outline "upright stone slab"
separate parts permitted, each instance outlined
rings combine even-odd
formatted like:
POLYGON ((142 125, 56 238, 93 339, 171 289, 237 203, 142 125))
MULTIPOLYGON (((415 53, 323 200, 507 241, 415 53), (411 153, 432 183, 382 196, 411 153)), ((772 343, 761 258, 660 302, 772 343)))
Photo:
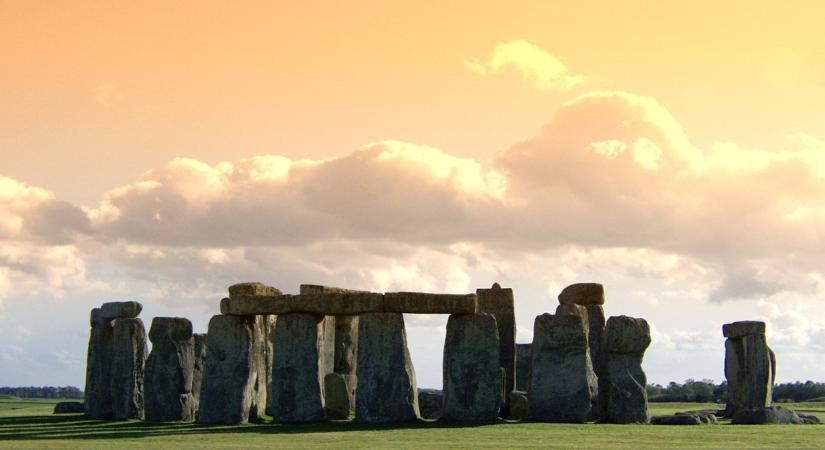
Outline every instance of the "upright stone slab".
POLYGON ((275 420, 280 423, 303 423, 324 420, 324 378, 332 366, 332 353, 326 350, 326 344, 334 339, 334 329, 328 326, 323 316, 297 313, 279 315, 276 323, 273 340, 274 344, 273 372, 271 392, 273 396, 272 405, 275 420))
POLYGON ((775 356, 767 344, 765 333, 765 323, 754 321, 742 321, 723 325, 723 334, 727 339, 725 343, 725 374, 728 385, 728 396, 725 415, 734 416, 741 410, 771 407, 773 381, 775 377, 775 356))
POLYGON ((273 373, 274 353, 274 340, 275 326, 277 322, 277 315, 265 315, 263 320, 265 329, 265 354, 266 376, 266 383, 265 381, 267 399, 265 411, 266 415, 274 416, 274 411, 272 408, 272 401, 273 397, 272 388, 273 373))
POLYGON ((595 408, 595 418, 600 419, 606 415, 608 385, 601 380, 606 380, 608 376, 608 370, 606 356, 605 352, 603 348, 604 344, 605 317, 603 306, 599 304, 589 304, 584 306, 587 312, 589 332, 588 337, 588 341, 591 359, 594 371, 598 380, 598 390, 595 408))
POLYGON ((606 353, 607 367, 606 383, 607 387, 607 404, 605 421, 616 423, 646 423, 649 419, 646 388, 647 382, 646 376, 641 366, 644 354, 651 341, 649 324, 643 319, 624 316, 616 316, 608 319, 605 329, 604 340, 604 349, 606 353))
POLYGON ((416 420, 419 416, 415 375, 407 346, 403 315, 399 313, 367 313, 361 315, 359 320, 357 364, 356 420, 360 422, 373 423, 399 422, 416 420))
POLYGON ((210 320, 207 339, 209 347, 203 374, 198 422, 236 424, 258 419, 258 410, 263 411, 266 403, 266 374, 264 332, 264 318, 259 316, 234 316, 216 315, 210 320))
MULTIPOLYGON (((505 391, 508 393, 515 389, 516 371, 515 339, 516 333, 513 290, 509 288, 501 288, 498 283, 494 283, 490 289, 477 289, 478 312, 492 314, 496 321, 499 338, 499 345, 500 365, 506 373, 505 391)), ((509 393, 506 400, 509 401, 509 393)))
MULTIPOLYGON (((564 288, 558 297, 560 304, 557 308, 557 314, 580 314, 582 307, 586 313, 586 326, 588 330, 588 341, 593 368, 598 380, 607 377, 607 363, 602 347, 604 338, 605 318, 603 307, 605 300, 605 294, 603 285, 596 283, 576 283, 564 288)), ((595 418, 605 417, 607 404, 606 395, 608 387, 599 380, 599 386, 594 414, 595 418)))
POLYGON ((146 365, 145 390, 145 420, 157 422, 184 421, 191 421, 195 420, 196 404, 193 389, 195 358, 194 340, 191 323, 188 319, 171 317, 157 317, 153 319, 149 334, 153 346, 146 365))
POLYGON ((443 416, 444 402, 443 390, 429 389, 418 388, 418 404, 421 418, 434 420, 439 419, 443 416))
POLYGON ((208 347, 206 334, 193 334, 194 348, 194 362, 192 388, 192 393, 196 406, 196 411, 199 410, 200 397, 205 361, 208 347))
POLYGON ((516 344, 516 386, 515 390, 527 392, 529 383, 532 361, 531 343, 524 344, 516 344))
POLYGON ((542 314, 535 319, 532 353, 531 379, 528 392, 529 402, 529 410, 528 415, 531 419, 552 422, 585 422, 592 419, 592 408, 597 389, 597 381, 590 362, 587 331, 580 315, 558 315, 542 314))
MULTIPOLYGON (((334 352, 332 369, 334 373, 342 374, 346 379, 347 386, 350 390, 350 397, 354 398, 357 383, 356 376, 358 333, 358 315, 338 315, 330 318, 324 320, 334 320, 334 343, 331 344, 334 352)), ((300 294, 304 295, 317 294, 357 293, 361 291, 326 286, 302 284, 300 288, 300 294)))
POLYGON ((90 338, 87 351, 86 379, 84 393, 84 402, 85 414, 92 419, 106 419, 113 417, 110 379, 112 368, 112 351, 114 331, 114 325, 111 321, 100 318, 100 308, 94 308, 91 313, 91 325, 90 338))
POLYGON ((145 329, 142 320, 135 318, 114 319, 114 329, 112 351, 112 369, 110 383, 112 395, 112 418, 120 420, 144 418, 144 370, 148 352, 145 329))
POLYGON ((474 423, 495 421, 498 417, 502 399, 502 369, 500 365, 500 348, 496 320, 491 314, 478 313, 472 314, 450 315, 448 322, 443 356, 444 408, 443 417, 448 420, 474 423))

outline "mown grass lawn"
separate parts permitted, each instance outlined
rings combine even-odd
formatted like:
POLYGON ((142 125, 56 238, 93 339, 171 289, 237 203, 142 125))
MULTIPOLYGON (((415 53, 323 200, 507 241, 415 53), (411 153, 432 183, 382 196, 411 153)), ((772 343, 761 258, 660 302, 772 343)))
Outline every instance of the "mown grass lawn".
MULTIPOLYGON (((346 422, 337 422, 309 425, 254 424, 238 426, 208 426, 185 423, 152 424, 136 421, 109 422, 85 419, 81 414, 51 415, 54 400, 0 400, 0 447, 19 448, 355 448, 598 448, 825 448, 825 425, 804 425, 736 426, 725 423, 689 427, 640 425, 501 423, 479 426, 461 426, 436 422, 423 422, 398 426, 368 426, 346 422)), ((651 405, 651 414, 664 414, 693 409, 716 408, 715 404, 672 403, 651 405)), ((825 418, 825 402, 785 405, 825 418)))

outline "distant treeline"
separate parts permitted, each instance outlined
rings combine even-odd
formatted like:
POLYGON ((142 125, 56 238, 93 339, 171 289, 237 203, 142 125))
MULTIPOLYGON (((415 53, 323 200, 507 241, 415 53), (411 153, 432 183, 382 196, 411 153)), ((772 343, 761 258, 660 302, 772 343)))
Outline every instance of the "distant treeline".
MULTIPOLYGON (((716 384, 711 380, 706 379, 698 381, 690 379, 681 384, 672 382, 665 386, 650 383, 647 387, 649 401, 662 402, 717 402, 724 403, 727 396, 727 382, 716 384)), ((816 400, 825 400, 825 383, 808 381, 803 382, 786 383, 775 385, 773 391, 773 401, 778 402, 798 402, 816 400)))
POLYGON ((12 396, 20 398, 67 398, 78 399, 83 398, 84 392, 77 388, 70 386, 60 387, 44 386, 42 387, 0 387, 0 395, 8 396, 12 396))

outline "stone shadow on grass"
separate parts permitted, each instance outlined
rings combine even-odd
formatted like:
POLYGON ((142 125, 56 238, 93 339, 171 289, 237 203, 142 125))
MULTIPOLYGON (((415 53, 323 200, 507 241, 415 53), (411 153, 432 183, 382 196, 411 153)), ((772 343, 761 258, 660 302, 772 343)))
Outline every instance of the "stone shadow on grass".
POLYGON ((239 433, 278 434, 380 431, 399 429, 467 428, 493 425, 505 422, 496 422, 489 424, 470 424, 441 421, 420 421, 386 424, 369 424, 347 421, 335 421, 310 424, 293 424, 285 425, 273 423, 234 425, 211 425, 175 422, 165 423, 157 423, 138 421, 105 421, 89 419, 80 414, 55 416, 21 416, 0 418, 0 442, 10 440, 91 439, 105 439, 136 438, 173 435, 177 436, 192 435, 206 435, 214 433, 239 433))

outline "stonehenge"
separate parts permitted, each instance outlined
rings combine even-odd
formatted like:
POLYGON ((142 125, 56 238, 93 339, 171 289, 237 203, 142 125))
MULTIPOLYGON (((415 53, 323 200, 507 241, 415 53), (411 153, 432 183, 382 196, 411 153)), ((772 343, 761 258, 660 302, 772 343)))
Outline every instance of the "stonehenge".
MULTIPOLYGON (((108 302, 91 311, 83 412, 92 419, 137 419, 151 421, 195 421, 205 424, 236 424, 261 421, 266 414, 276 423, 287 424, 351 419, 367 424, 386 424, 424 419, 486 424, 501 419, 577 423, 650 423, 642 358, 651 341, 650 327, 644 319, 622 316, 604 317, 605 291, 600 283, 576 283, 561 290, 554 314, 546 313, 535 317, 532 343, 516 343, 513 290, 496 284, 469 294, 406 292, 379 293, 316 285, 300 285, 299 294, 283 294, 279 289, 259 283, 242 283, 229 286, 229 296, 219 302, 221 313, 210 318, 207 334, 195 334, 188 318, 154 317, 149 332, 153 352, 148 353, 146 331, 139 315, 143 307, 137 302, 108 302), (404 314, 449 314, 443 351, 443 390, 419 389, 407 344, 404 314)), ((816 423, 816 418, 771 405, 771 393, 776 374, 776 356, 766 343, 764 322, 745 321, 725 324, 725 374, 728 381, 728 400, 724 414, 735 423, 816 423)), ((652 418, 652 423, 679 425, 716 423, 715 411, 690 411, 652 418)))
POLYGON ((191 322, 185 318, 155 317, 150 327, 149 338, 152 344, 152 350, 146 362, 145 377, 145 420, 158 422, 181 421, 194 421, 197 407, 193 389, 195 362, 195 346, 191 322))
POLYGON ((146 334, 143 322, 137 318, 142 309, 142 305, 136 301, 104 303, 100 308, 94 308, 91 312, 91 330, 87 356, 86 387, 84 397, 84 409, 87 416, 94 419, 144 419, 144 370, 147 352, 146 334))

